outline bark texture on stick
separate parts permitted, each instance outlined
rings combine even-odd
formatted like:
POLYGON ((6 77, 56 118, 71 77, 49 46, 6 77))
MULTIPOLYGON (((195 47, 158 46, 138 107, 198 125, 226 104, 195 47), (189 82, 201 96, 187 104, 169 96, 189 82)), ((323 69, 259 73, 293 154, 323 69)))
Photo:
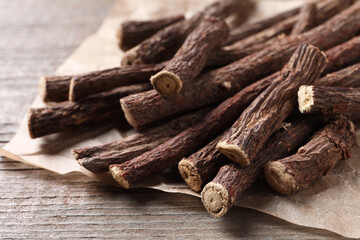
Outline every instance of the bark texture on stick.
POLYGON ((153 90, 139 94, 130 96, 121 100, 122 107, 127 114, 127 118, 130 124, 137 128, 158 120, 193 109, 219 102, 231 96, 246 86, 257 80, 282 68, 284 64, 288 61, 292 53, 299 45, 303 41, 308 42, 317 46, 321 49, 328 49, 347 40, 352 37, 360 31, 360 3, 355 3, 352 7, 348 8, 325 23, 303 34, 296 36, 290 36, 281 40, 280 43, 248 56, 224 67, 212 71, 195 79, 191 86, 185 87, 183 91, 175 96, 164 99, 153 90))
POLYGON ((143 64, 158 63, 170 59, 176 52, 185 40, 188 34, 194 30, 204 17, 210 16, 222 18, 223 19, 235 12, 240 10, 241 12, 243 6, 248 4, 248 0, 219 0, 207 6, 204 10, 197 13, 192 17, 169 26, 156 33, 151 37, 145 40, 135 47, 127 51, 122 60, 122 65, 132 65, 143 64))
POLYGON ((318 78, 325 67, 327 62, 325 55, 317 48, 308 44, 302 44, 295 52, 288 63, 281 72, 279 77, 262 93, 261 93, 243 113, 230 129, 229 134, 217 144, 217 149, 222 153, 232 160, 243 166, 248 166, 255 157, 270 136, 290 114, 296 106, 296 92, 301 85, 314 82, 318 78))
POLYGON ((356 139, 355 134, 355 128, 352 122, 344 118, 340 118, 333 121, 316 133, 308 143, 299 149, 297 153, 291 156, 266 164, 265 171, 265 177, 270 186, 280 193, 290 195, 307 187, 314 181, 327 174, 341 161, 347 159, 351 156, 351 148, 355 143, 356 139))
POLYGON ((141 154, 154 148, 173 137, 188 127, 191 126, 200 120, 210 109, 205 109, 190 113, 145 131, 134 134, 118 141, 98 146, 75 149, 71 150, 78 163, 93 173, 100 173, 108 171, 111 164, 120 164, 138 156, 141 154))
POLYGON ((271 79, 266 78, 247 87, 231 98, 228 99, 210 112, 198 123, 178 134, 178 135, 155 148, 129 161, 119 165, 111 165, 110 170, 115 180, 124 187, 128 188, 141 181, 151 176, 176 163, 197 150, 209 142, 232 124, 241 113, 256 97, 259 94, 270 85, 271 79))
POLYGON ((234 43, 238 41, 246 38, 252 35, 260 32, 274 25, 299 13, 300 8, 296 8, 291 10, 283 12, 279 14, 269 18, 252 23, 247 23, 243 24, 238 27, 231 30, 230 35, 228 39, 224 44, 224 46, 233 44, 234 43))
POLYGON ((169 96, 177 94, 182 88, 183 84, 190 82, 200 73, 204 66, 211 51, 227 38, 229 33, 229 29, 226 23, 221 19, 213 17, 206 17, 201 23, 187 38, 184 43, 174 56, 168 63, 162 71, 151 77, 150 80, 155 89, 160 95, 169 96))
POLYGON ((68 93, 69 100, 74 101, 83 98, 92 94, 122 86, 135 84, 140 83, 146 83, 151 76, 151 75, 155 74, 161 70, 165 67, 166 63, 158 63, 160 64, 141 65, 133 66, 119 67, 97 71, 92 72, 80 75, 73 76, 70 83, 70 87, 68 93))
POLYGON ((313 2, 307 2, 309 3, 305 3, 300 12, 298 21, 295 24, 291 32, 292 35, 295 35, 300 34, 310 29, 314 26, 315 26, 317 19, 317 7, 315 3, 313 2))
POLYGON ((227 130, 225 132, 212 141, 204 147, 192 154, 188 157, 181 160, 178 165, 178 168, 181 176, 184 180, 187 185, 194 191, 200 191, 203 185, 207 183, 211 178, 215 176, 220 167, 230 162, 227 158, 218 151, 216 149, 216 145, 221 138, 227 134, 227 130))
POLYGON ((122 23, 119 27, 117 31, 117 36, 118 44, 119 48, 125 51, 137 45, 146 39, 150 37, 160 30, 179 21, 184 20, 184 15, 177 15, 175 16, 167 17, 159 19, 154 20, 136 21, 126 21, 122 23))
POLYGON ((334 70, 335 69, 339 69, 344 66, 355 61, 359 61, 360 57, 360 36, 356 36, 348 41, 333 48, 326 51, 326 56, 328 57, 329 63, 325 70, 325 72, 329 72, 334 70))
MULTIPOLYGON (((209 57, 207 64, 207 66, 214 67, 220 67, 233 62, 267 48, 275 45, 288 44, 288 40, 292 41, 297 38, 302 42, 307 42, 319 46, 322 50, 326 50, 328 47, 320 45, 335 37, 329 35, 326 41, 321 41, 325 39, 316 39, 321 35, 315 36, 318 34, 324 34, 326 30, 323 32, 325 25, 320 26, 304 34, 293 35, 293 37, 286 37, 283 35, 291 31, 295 23, 299 21, 299 14, 288 19, 286 19, 271 27, 263 31, 248 37, 233 44, 214 51, 209 57)), ((340 12, 353 3, 353 0, 330 0, 321 2, 317 5, 318 7, 316 25, 322 23, 340 12)), ((335 21, 332 21, 333 25, 330 27, 335 30, 336 28, 335 21)), ((342 42, 337 42, 338 44, 342 42)))
POLYGON ((360 63, 359 63, 340 70, 339 71, 330 73, 319 79, 315 82, 316 87, 317 86, 327 86, 356 87, 360 87, 360 63))
POLYGON ((304 85, 299 88, 298 95, 298 102, 300 113, 314 114, 318 113, 336 115, 340 114, 345 116, 352 120, 360 119, 360 88, 327 87, 319 86, 308 86, 304 85))
POLYGON ((317 117, 308 116, 290 123, 276 131, 269 139, 256 158, 248 167, 242 167, 235 163, 230 163, 220 168, 220 169, 215 178, 205 186, 201 194, 202 196, 202 201, 207 211, 214 217, 220 217, 226 214, 236 201, 240 198, 241 194, 255 182, 264 166, 265 162, 276 160, 280 158, 285 157, 294 152, 319 128, 321 127, 321 120, 317 117))
POLYGON ((136 85, 121 87, 105 92, 92 95, 84 99, 80 102, 74 102, 68 101, 59 103, 50 107, 40 108, 31 108, 28 113, 28 125, 29 133, 31 138, 36 138, 55 133, 70 130, 86 123, 108 119, 121 113, 121 109, 118 104, 118 99, 127 95, 143 91, 151 88, 151 84, 143 84, 139 85, 136 85))
POLYGON ((44 102, 60 102, 68 100, 70 81, 72 77, 73 76, 44 76, 39 79, 39 93, 41 97, 44 102))

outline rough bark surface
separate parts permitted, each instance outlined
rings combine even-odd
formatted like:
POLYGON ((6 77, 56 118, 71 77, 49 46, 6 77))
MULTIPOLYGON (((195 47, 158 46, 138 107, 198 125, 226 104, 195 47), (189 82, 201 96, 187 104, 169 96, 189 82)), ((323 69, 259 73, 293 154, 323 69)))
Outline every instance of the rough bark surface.
POLYGON ((190 82, 199 74, 205 65, 209 54, 213 49, 217 47, 228 37, 229 29, 226 23, 221 19, 213 17, 206 17, 201 23, 187 38, 184 43, 174 56, 165 67, 162 71, 151 77, 150 80, 156 91, 161 95, 169 96, 177 94, 182 88, 183 84, 190 82))
POLYGON ((205 186, 201 194, 202 196, 202 201, 207 211, 214 217, 220 217, 226 214, 236 201, 240 198, 241 194, 255 182, 263 168, 263 166, 266 162, 275 160, 289 155, 296 151, 298 147, 305 143, 305 142, 317 129, 321 127, 321 120, 317 117, 307 116, 285 125, 275 132, 269 139, 254 161, 248 167, 242 167, 235 163, 230 163, 220 168, 220 169, 215 178, 205 186))
POLYGON ((302 44, 295 52, 288 63, 281 72, 279 77, 263 92, 259 95, 243 113, 230 129, 229 134, 217 144, 217 149, 222 153, 232 160, 243 166, 248 166, 255 157, 270 136, 290 114, 296 107, 296 93, 299 87, 304 84, 312 83, 318 78, 325 67, 327 62, 325 55, 317 48, 309 44, 302 44))
POLYGON ((231 125, 246 107, 265 89, 270 85, 271 79, 266 78, 247 87, 232 97, 222 103, 206 115, 200 122, 185 130, 173 138, 165 142, 152 150, 145 153, 131 160, 119 165, 111 165, 110 170, 115 180, 124 187, 128 188, 158 172, 176 163, 197 150, 209 142, 231 125))
POLYGON ((340 114, 345 116, 352 120, 360 119, 360 112, 359 108, 360 104, 360 88, 327 87, 321 86, 307 86, 303 85, 305 86, 301 86, 298 92, 298 99, 299 109, 301 113, 314 114, 318 113, 334 115, 338 115, 340 114))
POLYGON ((117 32, 117 36, 118 44, 119 48, 125 51, 137 45, 146 39, 150 37, 160 30, 179 21, 184 20, 184 15, 178 15, 176 16, 172 16, 154 20, 140 21, 126 21, 121 24, 117 32))
POLYGON ((313 2, 307 2, 309 3, 305 3, 300 12, 298 21, 295 24, 291 32, 292 35, 295 35, 300 34, 310 29, 314 26, 315 26, 317 19, 317 7, 315 3, 313 2))
POLYGON ((28 123, 29 133, 31 138, 36 138, 55 133, 73 129, 83 124, 107 119, 115 116, 121 113, 121 109, 118 104, 118 99, 127 95, 143 91, 151 88, 151 84, 143 84, 139 85, 120 87, 113 90, 92 95, 84 99, 80 102, 74 102, 68 101, 59 103, 50 107, 40 108, 31 108, 28 113, 28 123))
MULTIPOLYGON (((233 62, 267 48, 275 45, 288 44, 287 42, 291 39, 299 38, 300 42, 307 42, 319 46, 322 50, 326 50, 328 47, 323 47, 319 41, 324 40, 324 39, 317 38, 327 31, 323 28, 327 25, 323 25, 312 30, 307 33, 295 35, 293 38, 283 36, 290 32, 295 23, 299 21, 299 13, 298 15, 288 18, 265 30, 256 34, 250 36, 233 44, 214 51, 209 57, 207 64, 208 67, 220 67, 233 62)), ((317 6, 318 6, 316 25, 321 24, 346 8, 354 2, 353 0, 348 0, 344 1, 340 0, 329 0, 320 2, 317 6)), ((334 25, 327 29, 336 29, 336 25, 334 25)), ((327 40, 334 38, 332 35, 327 40)), ((332 24, 335 24, 334 20, 332 24)))
POLYGON ((328 57, 329 63, 326 68, 324 72, 329 72, 335 69, 339 69, 344 66, 355 61, 359 61, 360 57, 359 58, 360 50, 360 36, 356 36, 350 40, 333 48, 326 51, 326 56, 328 57))
POLYGON ((301 8, 294 8, 296 9, 289 10, 269 18, 252 23, 247 23, 243 24, 238 27, 231 30, 230 35, 228 39, 224 44, 226 47, 226 45, 230 45, 238 41, 246 38, 252 35, 260 32, 274 25, 299 13, 300 9, 301 8))
POLYGON ((317 179, 329 173, 336 165, 340 161, 347 159, 351 156, 351 148, 355 143, 356 139, 355 134, 355 128, 352 122, 344 118, 340 118, 331 122, 321 130, 318 131, 307 144, 300 148, 296 154, 276 161, 270 162, 265 166, 265 178, 272 188, 281 193, 290 195, 307 187, 317 179))
POLYGON ((185 87, 183 91, 175 96, 164 99, 153 90, 143 93, 126 97, 121 100, 122 107, 127 113, 127 118, 130 124, 137 128, 164 118, 193 109, 219 102, 231 96, 240 90, 245 86, 265 76, 282 68, 284 64, 288 61, 292 53, 299 45, 303 41, 313 44, 323 50, 328 49, 347 40, 352 37, 360 31, 360 2, 355 4, 334 17, 325 23, 303 34, 295 36, 291 36, 281 39, 280 43, 248 56, 224 67, 212 71, 195 79, 191 86, 185 87))
POLYGON ((85 97, 95 93, 108 90, 122 86, 148 82, 148 79, 154 74, 158 72, 163 69, 166 63, 158 63, 160 64, 143 65, 119 67, 97 71, 75 76, 73 76, 70 83, 70 87, 68 93, 69 100, 74 101, 85 97))
POLYGON ((39 93, 44 102, 60 102, 68 100, 70 81, 72 77, 73 76, 44 76, 39 79, 39 93))
POLYGON ((360 63, 359 63, 340 70, 339 71, 330 73, 321 78, 316 81, 315 80, 315 85, 318 86, 331 86, 352 87, 360 87, 360 63))
POLYGON ((246 8, 241 8, 248 3, 248 0, 220 0, 222 1, 217 1, 207 6, 204 10, 197 13, 192 17, 169 26, 161 30, 135 47, 126 52, 122 60, 122 65, 131 65, 157 63, 170 59, 176 52, 185 40, 188 34, 194 30, 204 17, 210 16, 222 18, 222 20, 236 11, 246 10, 246 8))
POLYGON ((188 157, 183 159, 179 162, 178 167, 181 176, 185 182, 192 190, 196 191, 200 191, 203 185, 205 185, 209 180, 215 176, 218 171, 220 167, 230 162, 226 157, 216 150, 216 145, 221 138, 227 134, 227 130, 225 132, 212 141, 208 144, 196 152, 192 154, 188 157))
POLYGON ((76 160, 84 167, 88 170, 94 173, 100 173, 108 171, 111 164, 120 164, 138 156, 139 155, 154 148, 173 137, 188 127, 194 124, 202 118, 210 109, 203 109, 180 117, 142 132, 136 133, 118 141, 107 144, 91 147, 73 149, 72 152, 76 160))

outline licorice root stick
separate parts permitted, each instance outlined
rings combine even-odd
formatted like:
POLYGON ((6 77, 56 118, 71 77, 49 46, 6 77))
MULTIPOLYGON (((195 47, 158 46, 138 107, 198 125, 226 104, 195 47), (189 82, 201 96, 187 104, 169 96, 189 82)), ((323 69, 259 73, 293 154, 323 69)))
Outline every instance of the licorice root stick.
POLYGON ((167 17, 153 20, 137 21, 126 21, 122 23, 119 27, 117 31, 117 36, 118 44, 119 48, 125 51, 137 45, 144 40, 150 37, 160 30, 179 21, 184 20, 184 15, 177 15, 175 16, 167 17))
POLYGON ((226 23, 221 19, 213 17, 206 17, 201 23, 187 38, 184 43, 171 60, 167 64, 163 70, 151 77, 150 81, 154 88, 160 95, 167 96, 171 96, 177 94, 182 88, 183 84, 190 82, 199 74, 205 65, 208 56, 213 49, 217 47, 228 37, 229 29, 226 23))
POLYGON ((308 86, 304 85, 299 88, 298 95, 298 101, 299 109, 301 113, 312 114, 319 114, 317 113, 325 114, 338 115, 340 114, 345 116, 352 120, 360 119, 360 88, 327 87, 321 86, 308 86))
POLYGON ((205 186, 201 194, 203 204, 212 217, 220 217, 226 214, 236 201, 240 198, 241 194, 255 182, 264 166, 266 162, 278 159, 289 155, 296 151, 317 129, 321 127, 322 120, 318 117, 307 116, 290 123, 276 131, 269 139, 256 158, 248 167, 242 167, 235 163, 230 163, 221 167, 215 178, 205 186))
POLYGON ((296 107, 296 93, 299 87, 305 83, 312 83, 320 76, 326 65, 327 61, 325 55, 317 48, 309 44, 301 44, 291 58, 288 64, 284 67, 279 76, 265 91, 261 93, 241 115, 237 121, 231 127, 228 135, 221 140, 217 145, 218 150, 232 160, 243 166, 248 166, 255 157, 270 136, 290 114, 296 107))
POLYGON ((121 113, 121 109, 118 104, 118 99, 127 95, 147 90, 152 86, 149 84, 140 84, 138 85, 133 85, 121 87, 108 91, 92 95, 78 102, 73 102, 69 101, 58 103, 49 107, 41 108, 30 108, 28 115, 28 125, 29 133, 31 138, 37 138, 54 133, 71 130, 81 125, 91 122, 99 121, 111 118, 121 113))
POLYGON ((111 164, 120 164, 138 156, 139 155, 154 148, 173 137, 188 127, 193 125, 203 117, 210 110, 207 108, 193 112, 144 131, 131 135, 118 141, 98 146, 74 149, 72 151, 73 154, 78 163, 88 170, 94 173, 100 173, 108 171, 111 164))
POLYGON ((265 167, 265 177, 270 186, 280 193, 291 195, 309 186, 312 182, 329 173, 340 161, 348 159, 351 155, 351 148, 355 143, 356 139, 355 132, 355 128, 352 122, 343 117, 330 122, 322 129, 317 132, 307 144, 300 148, 296 154, 282 159, 267 163, 265 167))

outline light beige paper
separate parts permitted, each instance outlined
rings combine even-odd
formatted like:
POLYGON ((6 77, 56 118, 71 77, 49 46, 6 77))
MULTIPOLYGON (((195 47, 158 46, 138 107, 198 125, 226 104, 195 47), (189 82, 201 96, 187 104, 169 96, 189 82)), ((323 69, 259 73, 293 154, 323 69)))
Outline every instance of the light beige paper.
MULTIPOLYGON (((323 178, 307 189, 290 197, 278 195, 264 184, 258 184, 245 192, 237 205, 258 210, 286 220, 295 224, 324 229, 334 232, 347 237, 360 237, 360 160, 360 148, 354 147, 354 157, 343 163, 331 174, 323 178)), ((148 19, 185 12, 189 15, 212 0, 118 0, 112 12, 105 20, 98 32, 86 39, 78 49, 59 67, 57 74, 69 74, 101 69, 118 66, 122 54, 116 47, 115 30, 119 23, 126 19, 148 19)), ((29 139, 25 116, 16 135, 0 152, 1 155, 61 174, 77 171, 82 172, 92 178, 114 184, 110 176, 106 175, 97 176, 79 167, 70 152, 72 148, 97 145, 107 143, 119 139, 129 133, 123 133, 116 130, 103 127, 93 131, 85 133, 80 129, 72 133, 58 134, 34 140, 29 139)), ((304 1, 272 0, 260 0, 252 17, 251 21, 300 5, 304 1)), ((199 197, 199 194, 190 191, 184 183, 165 175, 155 177, 143 186, 161 190, 167 192, 184 193, 199 197)), ((32 106, 43 106, 38 96, 32 106)))

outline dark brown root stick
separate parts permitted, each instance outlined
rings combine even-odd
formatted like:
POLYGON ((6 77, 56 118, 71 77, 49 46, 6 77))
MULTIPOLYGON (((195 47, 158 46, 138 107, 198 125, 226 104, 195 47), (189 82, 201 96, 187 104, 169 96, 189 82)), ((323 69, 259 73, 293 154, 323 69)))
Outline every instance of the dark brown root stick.
POLYGON ((44 76, 39 79, 39 94, 44 102, 60 102, 68 100, 70 81, 72 77, 73 76, 44 76))
POLYGON ((184 15, 178 15, 176 16, 167 17, 154 20, 140 21, 126 21, 121 24, 117 32, 117 36, 118 44, 119 48, 123 50, 127 50, 137 45, 144 40, 150 37, 160 30, 179 21, 184 20, 184 15))
POLYGON ((267 181, 272 188, 281 193, 290 195, 307 187, 317 179, 327 174, 341 161, 347 159, 351 156, 351 148, 355 143, 356 139, 355 134, 355 128, 352 122, 344 118, 340 118, 331 122, 321 130, 318 131, 307 144, 300 148, 296 154, 279 160, 268 163, 265 168, 265 176, 267 181))
POLYGON ((202 121, 185 130, 170 140, 147 152, 129 161, 122 164, 109 166, 115 180, 124 187, 128 188, 145 179, 180 161, 182 158, 187 156, 194 152, 204 145, 208 143, 233 123, 243 110, 252 102, 254 98, 270 85, 271 79, 266 78, 247 87, 231 98, 229 98, 205 116, 202 121))
POLYGON ((68 101, 59 103, 50 107, 40 108, 31 108, 28 113, 28 123, 29 133, 31 138, 36 138, 55 133, 70 130, 86 123, 99 121, 111 118, 121 113, 121 109, 118 105, 118 99, 127 95, 143 91, 148 89, 152 86, 149 84, 142 84, 140 85, 135 85, 122 87, 90 96, 84 99, 80 102, 72 102, 68 101))
POLYGON ((199 150, 188 157, 181 160, 178 165, 178 168, 181 176, 184 180, 187 185, 194 191, 200 191, 203 185, 207 183, 211 178, 215 176, 220 167, 224 165, 230 161, 216 149, 216 145, 221 138, 227 134, 227 130, 225 132, 212 141, 204 147, 199 150))
POLYGON ((151 75, 155 74, 165 67, 166 63, 158 63, 160 64, 143 65, 133 66, 119 67, 97 71, 92 72, 80 75, 73 76, 71 80, 68 94, 69 100, 74 101, 83 98, 92 94, 122 86, 135 84, 140 83, 147 83, 151 75))
POLYGON ((309 114, 314 113, 330 114, 335 115, 342 114, 350 119, 355 120, 360 118, 360 88, 350 88, 334 87, 312 86, 308 86, 304 85, 299 88, 298 95, 298 99, 299 109, 301 113, 305 113, 309 114))
POLYGON ((360 2, 355 4, 334 17, 325 23, 303 34, 296 36, 290 36, 282 39, 280 43, 269 47, 235 62, 227 66, 217 69, 195 79, 191 85, 187 87, 180 93, 169 98, 165 99, 160 96, 153 90, 143 93, 134 95, 121 99, 122 107, 127 114, 128 121, 136 128, 140 128, 148 124, 170 116, 215 103, 220 102, 236 93, 244 87, 259 79, 280 69, 289 59, 292 53, 302 41, 308 42, 313 44, 324 50, 342 43, 351 38, 360 31, 360 2))
POLYGON ((275 160, 289 155, 296 151, 317 129, 321 127, 321 119, 317 117, 308 116, 290 123, 276 131, 269 139, 256 158, 248 167, 242 167, 235 163, 230 163, 220 168, 220 170, 212 181, 205 186, 201 194, 202 196, 202 201, 207 211, 214 217, 220 217, 227 213, 236 201, 240 198, 241 194, 255 182, 258 177, 261 170, 266 162, 275 160))
POLYGON ((243 10, 246 12, 247 8, 242 8, 243 6, 248 4, 248 0, 219 0, 209 5, 189 19, 184 20, 169 26, 161 30, 135 47, 126 52, 121 63, 123 65, 131 65, 157 63, 162 62, 171 58, 176 52, 185 40, 188 34, 192 32, 205 17, 209 16, 222 18, 223 19, 235 12, 243 10))
POLYGON ((359 64, 355 64, 343 69, 339 70, 340 71, 330 73, 319 79, 315 82, 316 87, 317 86, 328 86, 349 87, 360 87, 360 62, 359 64))
POLYGON ((71 150, 76 160, 84 167, 88 170, 94 173, 100 173, 108 171, 111 164, 120 164, 138 156, 139 155, 154 148, 173 137, 188 127, 191 126, 201 119, 210 109, 205 109, 190 113, 145 131, 137 133, 115 142, 98 146, 75 149, 71 150))
POLYGON ((307 2, 309 3, 305 3, 303 7, 301 8, 298 21, 295 24, 292 30, 291 34, 294 35, 300 34, 310 29, 314 26, 315 26, 317 19, 317 7, 315 3, 313 2, 307 2))
POLYGON ((279 78, 274 81, 271 86, 258 96, 247 109, 243 112, 239 118, 230 129, 229 134, 217 144, 217 149, 222 153, 232 160, 243 166, 248 166, 271 135, 289 115, 296 108, 296 93, 299 87, 305 83, 312 83, 320 76, 326 65, 327 61, 325 56, 320 50, 313 46, 308 44, 302 44, 295 52, 288 63, 281 72, 279 78))
POLYGON ((202 22, 187 38, 184 43, 174 56, 165 67, 162 71, 151 77, 150 80, 155 89, 160 95, 169 96, 177 94, 182 88, 183 84, 190 82, 199 74, 205 65, 208 56, 213 49, 219 46, 222 41, 228 37, 229 29, 226 23, 222 19, 211 17, 207 17, 202 22))

